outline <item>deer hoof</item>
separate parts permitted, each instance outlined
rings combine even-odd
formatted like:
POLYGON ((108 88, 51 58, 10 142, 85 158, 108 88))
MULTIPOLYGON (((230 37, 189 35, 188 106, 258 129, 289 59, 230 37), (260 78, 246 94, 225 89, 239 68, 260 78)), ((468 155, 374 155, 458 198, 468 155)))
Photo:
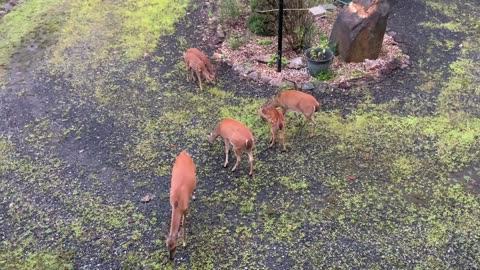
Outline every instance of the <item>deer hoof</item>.
POLYGON ((184 240, 182 245, 184 246, 182 247, 185 247, 187 246, 187 244, 184 240))

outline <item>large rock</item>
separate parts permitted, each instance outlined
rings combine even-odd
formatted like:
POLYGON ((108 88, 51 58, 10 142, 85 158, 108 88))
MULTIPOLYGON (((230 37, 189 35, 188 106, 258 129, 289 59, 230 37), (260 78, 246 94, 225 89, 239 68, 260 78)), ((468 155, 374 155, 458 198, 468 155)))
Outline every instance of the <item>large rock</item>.
POLYGON ((288 63, 287 68, 292 69, 300 69, 305 67, 306 66, 304 62, 302 57, 296 57, 298 58, 291 59, 288 63))
POLYGON ((374 59, 378 58, 381 48, 387 24, 390 7, 387 0, 354 0, 340 11, 333 26, 332 32, 329 40, 336 45, 336 51, 345 62, 361 62, 366 59, 374 59))

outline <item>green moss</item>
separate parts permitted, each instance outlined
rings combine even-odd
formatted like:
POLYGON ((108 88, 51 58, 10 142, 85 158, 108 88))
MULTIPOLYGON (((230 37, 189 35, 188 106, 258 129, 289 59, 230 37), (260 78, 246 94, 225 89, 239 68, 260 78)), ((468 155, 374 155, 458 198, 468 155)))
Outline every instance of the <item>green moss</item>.
POLYGON ((0 267, 3 269, 65 269, 73 269, 73 254, 70 252, 54 250, 45 251, 45 250, 30 252, 26 251, 26 249, 31 242, 25 241, 15 246, 8 242, 4 242, 2 248, 0 248, 0 267))
POLYGON ((145 52, 151 52, 156 46, 156 41, 159 36, 171 33, 174 29, 174 23, 185 15, 185 11, 188 4, 188 0, 177 2, 174 6, 170 0, 130 1, 120 4, 115 2, 91 0, 89 1, 76 1, 70 2, 70 10, 65 24, 62 28, 60 41, 54 52, 55 61, 62 61, 61 57, 66 55, 74 60, 81 56, 67 53, 68 49, 88 44, 95 50, 87 53, 92 55, 97 62, 108 58, 110 54, 119 52, 125 60, 133 60, 142 57, 145 52))
POLYGON ((448 30, 452 32, 461 32, 463 31, 465 27, 463 23, 459 22, 454 22, 440 23, 426 22, 419 25, 421 26, 436 29, 444 29, 448 30))
POLYGON ((58 18, 61 18, 60 13, 64 5, 63 1, 47 0, 31 0, 25 2, 20 5, 16 6, 15 11, 7 14, 2 18, 1 24, 2 30, 0 34, 0 65, 7 65, 11 56, 25 38, 31 34, 41 25, 51 25, 50 30, 53 31, 58 27, 58 18))
POLYGON ((301 178, 285 176, 281 176, 279 179, 279 182, 283 185, 285 186, 289 189, 293 191, 303 191, 307 190, 309 186, 308 182, 305 178, 301 178))
MULTIPOLYGON (((115 132, 101 139, 116 153, 111 158, 115 165, 112 173, 93 165, 75 167, 79 172, 77 177, 60 174, 71 169, 71 161, 63 158, 58 141, 79 138, 72 143, 83 143, 93 130, 90 119, 80 119, 74 110, 65 112, 66 126, 58 127, 52 119, 42 118, 27 124, 17 138, 0 137, 0 189, 2 198, 9 198, 6 219, 11 226, 19 229, 5 234, 11 245, 2 243, 0 268, 15 269, 28 264, 28 260, 50 264, 57 263, 56 268, 70 268, 73 260, 86 255, 80 250, 73 255, 60 249, 67 243, 79 243, 99 252, 100 258, 117 262, 125 269, 262 269, 282 266, 293 269, 412 268, 411 259, 420 269, 439 269, 452 262, 478 267, 479 252, 469 247, 478 247, 480 206, 477 195, 465 186, 476 182, 476 175, 463 173, 466 166, 478 161, 480 125, 477 112, 478 105, 471 101, 477 97, 477 69, 471 59, 478 49, 478 34, 473 33, 464 40, 447 42, 446 46, 436 38, 428 40, 428 49, 433 53, 462 43, 459 59, 447 69, 428 70, 433 59, 422 58, 419 63, 423 80, 422 94, 439 92, 438 104, 427 104, 421 100, 405 105, 406 109, 430 107, 438 110, 426 114, 396 113, 403 99, 375 105, 368 89, 351 89, 350 94, 363 94, 354 105, 345 105, 352 113, 330 110, 316 114, 318 126, 316 136, 308 138, 308 126, 302 126, 291 112, 287 117, 287 141, 291 147, 287 153, 268 148, 268 123, 255 113, 265 100, 256 98, 244 98, 222 88, 222 82, 199 93, 194 86, 184 83, 184 67, 180 58, 169 71, 151 68, 152 62, 142 61, 133 65, 116 65, 118 59, 131 60, 139 51, 124 51, 131 44, 153 48, 130 40, 111 45, 110 25, 97 13, 108 14, 120 32, 123 27, 120 21, 129 16, 112 2, 72 2, 89 21, 68 39, 63 39, 57 50, 63 45, 72 60, 80 47, 92 39, 94 50, 119 50, 112 54, 101 52, 86 64, 107 65, 108 71, 92 69, 93 77, 73 77, 71 89, 57 89, 76 105, 98 101, 102 107, 94 113, 99 123, 106 123, 105 118, 115 122, 115 132), (170 173, 174 158, 180 149, 191 149, 203 184, 198 186, 198 197, 191 205, 189 247, 179 248, 178 261, 170 263, 159 227, 169 219, 168 192, 158 190, 158 182, 170 173), (224 156, 223 143, 208 145, 205 134, 223 117, 233 117, 248 125, 256 136, 255 177, 245 176, 248 166, 244 157, 237 174, 221 168, 224 156), (148 204, 139 204, 138 192, 150 189, 159 192, 158 200, 148 204), (52 213, 42 198, 51 198, 59 203, 52 213), (120 195, 116 194, 127 180, 133 189, 120 195), (455 259, 445 251, 452 246, 456 247, 455 259), (120 250, 123 255, 112 260, 111 254, 120 250), (105 35, 106 40, 93 40, 95 35, 105 35), (35 153, 33 157, 21 150, 26 148, 35 153), (450 172, 457 172, 455 179, 451 179, 450 172), (103 56, 109 61, 97 63, 103 56), (98 33, 89 30, 99 26, 98 33)), ((67 18, 65 29, 73 30, 72 21, 84 22, 75 15, 67 18)), ((169 64, 171 60, 165 51, 165 58, 153 59, 153 64, 169 64)), ((188 40, 180 37, 178 46, 188 46, 188 40)), ((152 15, 138 2, 142 13, 152 15)), ((465 20, 469 26, 475 25, 472 20, 465 20)), ((433 9, 449 10, 433 5, 433 9)))

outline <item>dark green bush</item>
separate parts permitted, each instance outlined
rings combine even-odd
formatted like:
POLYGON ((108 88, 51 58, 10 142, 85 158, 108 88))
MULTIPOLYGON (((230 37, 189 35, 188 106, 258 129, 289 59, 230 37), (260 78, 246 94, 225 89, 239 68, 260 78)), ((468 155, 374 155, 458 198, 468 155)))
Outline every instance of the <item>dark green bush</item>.
POLYGON ((241 15, 242 11, 242 5, 240 1, 238 0, 220 0, 219 3, 220 18, 225 21, 236 19, 241 15))
POLYGON ((271 36, 275 35, 275 25, 274 27, 275 22, 272 22, 272 16, 256 13, 251 13, 248 19, 248 28, 252 33, 263 36, 271 36))

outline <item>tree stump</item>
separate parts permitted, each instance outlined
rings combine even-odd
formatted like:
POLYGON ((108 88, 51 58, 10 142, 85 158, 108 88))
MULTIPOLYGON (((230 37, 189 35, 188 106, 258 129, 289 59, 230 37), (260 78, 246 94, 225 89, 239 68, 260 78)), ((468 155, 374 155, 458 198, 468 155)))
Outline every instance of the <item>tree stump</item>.
POLYGON ((386 29, 390 6, 386 0, 355 0, 344 7, 339 13, 334 24, 330 38, 330 42, 336 45, 336 54, 340 56, 345 62, 361 62, 367 59, 374 59, 378 58, 382 45, 384 35, 386 29))

